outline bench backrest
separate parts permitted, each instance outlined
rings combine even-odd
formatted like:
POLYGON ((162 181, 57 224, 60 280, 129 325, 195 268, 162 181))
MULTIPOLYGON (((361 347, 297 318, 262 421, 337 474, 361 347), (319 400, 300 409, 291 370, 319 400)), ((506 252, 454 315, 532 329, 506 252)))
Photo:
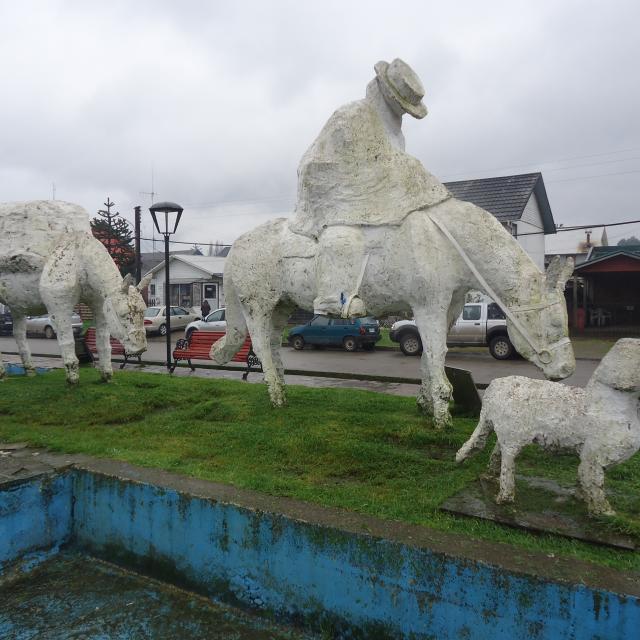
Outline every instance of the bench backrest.
MULTIPOLYGON (((189 351, 193 358, 198 359, 210 359, 209 356, 211 346, 220 339, 225 336, 225 332, 207 331, 196 331, 191 334, 189 351)), ((248 336, 238 352, 232 359, 233 361, 242 362, 246 361, 247 356, 251 348, 251 340, 248 336)))
MULTIPOLYGON (((93 353, 97 353, 96 338, 96 331, 95 327, 91 327, 87 329, 84 337, 84 341, 88 349, 93 353)), ((110 336, 111 349, 113 354, 119 355, 120 354, 124 354, 124 346, 116 339, 110 336)))

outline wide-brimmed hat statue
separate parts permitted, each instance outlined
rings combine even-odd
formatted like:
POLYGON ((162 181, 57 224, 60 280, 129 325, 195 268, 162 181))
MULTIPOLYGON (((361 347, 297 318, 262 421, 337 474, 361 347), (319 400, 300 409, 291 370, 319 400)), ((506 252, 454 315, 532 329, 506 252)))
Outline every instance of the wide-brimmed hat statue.
POLYGON ((419 120, 427 115, 427 109, 422 101, 425 91, 420 79, 410 66, 401 59, 395 58, 390 64, 384 61, 380 61, 374 65, 379 87, 386 99, 396 102, 408 113, 419 120))

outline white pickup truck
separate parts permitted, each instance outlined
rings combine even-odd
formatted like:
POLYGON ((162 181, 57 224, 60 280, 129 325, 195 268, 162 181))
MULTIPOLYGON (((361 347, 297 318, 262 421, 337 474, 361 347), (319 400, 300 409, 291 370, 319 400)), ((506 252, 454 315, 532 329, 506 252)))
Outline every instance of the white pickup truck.
MULTIPOLYGON (((466 303, 461 314, 452 327, 447 338, 447 346, 488 346, 491 355, 498 360, 510 359, 516 352, 508 336, 505 315, 495 302, 466 303)), ((411 320, 403 320, 393 324, 390 330, 390 339, 399 343, 400 348, 405 355, 416 356, 422 354, 422 343, 415 322, 411 320)))

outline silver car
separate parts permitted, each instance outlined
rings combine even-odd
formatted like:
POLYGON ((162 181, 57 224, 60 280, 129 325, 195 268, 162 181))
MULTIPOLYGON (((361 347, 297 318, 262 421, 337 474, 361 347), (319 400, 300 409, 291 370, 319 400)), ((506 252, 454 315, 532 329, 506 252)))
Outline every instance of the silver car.
MULTIPOLYGON (((167 332, 165 306, 153 306, 147 308, 144 313, 144 326, 147 334, 152 333, 158 333, 164 337, 167 332)), ((171 320, 171 331, 184 328, 189 323, 200 318, 200 314, 178 306, 170 306, 171 320)))
MULTIPOLYGON (((31 335, 44 336, 45 338, 52 339, 56 336, 55 326, 49 315, 32 316, 28 316, 26 320, 26 328, 27 334, 31 335)), ((79 335, 82 331, 83 322, 79 314, 73 312, 72 317, 72 327, 75 336, 79 335)))
POLYGON ((188 340, 194 331, 217 331, 226 332, 225 308, 220 308, 208 314, 204 319, 195 321, 188 324, 185 330, 185 336, 188 340))

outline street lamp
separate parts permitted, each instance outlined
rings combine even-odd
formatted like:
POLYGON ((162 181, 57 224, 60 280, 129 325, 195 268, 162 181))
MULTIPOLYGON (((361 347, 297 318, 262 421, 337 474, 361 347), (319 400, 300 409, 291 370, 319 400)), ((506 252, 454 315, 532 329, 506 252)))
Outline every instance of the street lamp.
POLYGON ((161 202, 151 205, 150 211, 155 227, 159 234, 164 235, 165 251, 165 297, 166 351, 166 361, 167 367, 170 372, 172 363, 171 352, 171 311, 170 288, 169 263, 169 236, 175 233, 183 211, 181 206, 172 202, 161 202))

